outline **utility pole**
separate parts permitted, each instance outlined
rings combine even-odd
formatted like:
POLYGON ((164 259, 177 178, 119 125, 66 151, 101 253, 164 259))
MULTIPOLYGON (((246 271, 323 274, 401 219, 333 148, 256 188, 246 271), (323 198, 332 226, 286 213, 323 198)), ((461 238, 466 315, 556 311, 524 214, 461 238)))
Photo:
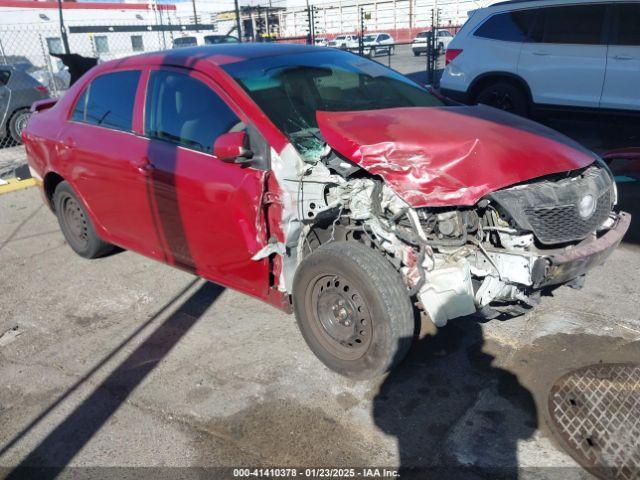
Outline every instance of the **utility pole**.
POLYGON ((198 20, 196 6, 196 1, 194 0, 192 0, 193 13, 194 17, 194 23, 197 27, 198 23, 198 20))
POLYGON ((238 2, 238 0, 235 0, 235 8, 236 22, 236 26, 238 34, 238 38, 239 42, 242 42, 242 34, 241 25, 240 12, 238 2))
POLYGON ((66 54, 70 54, 70 50, 67 36, 66 29, 64 25, 63 17, 62 4, 62 0, 58 0, 58 5, 59 19, 61 35, 65 52, 66 54))
POLYGON ((360 26, 360 34, 358 37, 358 54, 362 56, 364 48, 363 47, 363 43, 364 21, 364 8, 360 7, 360 13, 359 17, 360 23, 359 28, 360 26))
POLYGON ((307 44, 313 45, 312 30, 312 15, 311 8, 309 4, 309 0, 306 0, 307 19, 308 25, 307 44))

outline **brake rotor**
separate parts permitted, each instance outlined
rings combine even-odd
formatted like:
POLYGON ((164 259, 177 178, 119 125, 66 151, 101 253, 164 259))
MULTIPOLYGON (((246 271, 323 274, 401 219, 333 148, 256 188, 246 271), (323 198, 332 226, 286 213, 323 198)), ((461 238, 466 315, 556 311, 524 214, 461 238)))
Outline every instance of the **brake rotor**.
POLYGON ((576 370, 562 377, 554 383, 549 394, 548 405, 552 426, 563 446, 574 459, 592 473, 602 478, 621 480, 640 479, 640 364, 597 364, 576 370))

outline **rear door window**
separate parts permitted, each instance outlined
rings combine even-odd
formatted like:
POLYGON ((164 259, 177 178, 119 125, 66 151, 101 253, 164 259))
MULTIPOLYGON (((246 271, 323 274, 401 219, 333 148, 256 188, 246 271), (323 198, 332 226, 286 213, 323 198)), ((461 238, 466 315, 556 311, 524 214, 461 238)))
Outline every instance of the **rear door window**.
POLYGON ((614 30, 613 39, 611 43, 616 45, 635 46, 640 46, 640 3, 633 4, 623 4, 616 6, 614 18, 614 30))
POLYGON ((140 71, 121 71, 102 75, 93 80, 81 95, 76 103, 72 116, 72 120, 119 130, 128 131, 132 130, 133 113, 137 87, 140 76, 140 71))
POLYGON ((232 110, 212 89, 200 80, 178 72, 160 70, 151 72, 147 93, 145 113, 145 132, 148 137, 173 143, 190 149, 208 153, 212 152, 214 142, 221 134, 234 130, 242 130, 244 126, 232 110))
POLYGON ((528 40, 528 33, 532 26, 536 15, 536 10, 524 10, 498 14, 491 17, 475 31, 475 36, 491 39, 514 42, 524 42, 528 40))
POLYGON ((574 44, 595 45, 605 43, 603 34, 606 9, 606 5, 574 5, 559 7, 549 7, 540 9, 536 22, 531 34, 534 41, 543 43, 560 44, 574 44))

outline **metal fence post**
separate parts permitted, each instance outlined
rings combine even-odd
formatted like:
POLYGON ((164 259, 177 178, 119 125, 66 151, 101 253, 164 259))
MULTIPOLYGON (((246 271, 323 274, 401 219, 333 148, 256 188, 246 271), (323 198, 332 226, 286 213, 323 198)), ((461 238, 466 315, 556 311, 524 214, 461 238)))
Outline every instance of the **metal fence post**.
POLYGON ((45 43, 43 39, 42 34, 38 34, 41 49, 43 57, 44 58, 49 79, 50 90, 52 90, 54 95, 57 96, 59 92, 54 77, 53 70, 49 53, 46 47, 45 48, 45 43))

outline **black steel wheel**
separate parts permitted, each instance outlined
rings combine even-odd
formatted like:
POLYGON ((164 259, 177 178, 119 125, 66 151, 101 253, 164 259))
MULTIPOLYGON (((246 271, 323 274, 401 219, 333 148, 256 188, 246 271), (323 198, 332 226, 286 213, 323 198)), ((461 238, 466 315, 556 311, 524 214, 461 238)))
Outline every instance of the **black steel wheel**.
POLYGON ((380 253, 364 245, 354 242, 335 242, 321 246, 301 262, 294 279, 293 303, 297 321, 303 336, 311 349, 321 361, 331 369, 343 375, 354 378, 369 378, 383 373, 389 370, 403 359, 412 343, 415 329, 415 322, 408 292, 398 272, 380 253))
POLYGON ((31 114, 28 109, 23 109, 19 110, 13 114, 9 122, 9 132, 12 139, 16 144, 22 144, 22 133, 26 126, 31 114))
POLYGON ((527 116, 528 110, 528 101, 526 96, 522 90, 516 86, 508 83, 497 83, 484 88, 477 96, 475 102, 491 106, 521 116, 527 116))
POLYGON ((82 203, 67 182, 61 182, 56 188, 53 199, 53 203, 60 227, 65 238, 70 247, 78 254, 86 258, 94 258, 102 256, 112 251, 114 247, 99 238, 87 213, 82 203))

